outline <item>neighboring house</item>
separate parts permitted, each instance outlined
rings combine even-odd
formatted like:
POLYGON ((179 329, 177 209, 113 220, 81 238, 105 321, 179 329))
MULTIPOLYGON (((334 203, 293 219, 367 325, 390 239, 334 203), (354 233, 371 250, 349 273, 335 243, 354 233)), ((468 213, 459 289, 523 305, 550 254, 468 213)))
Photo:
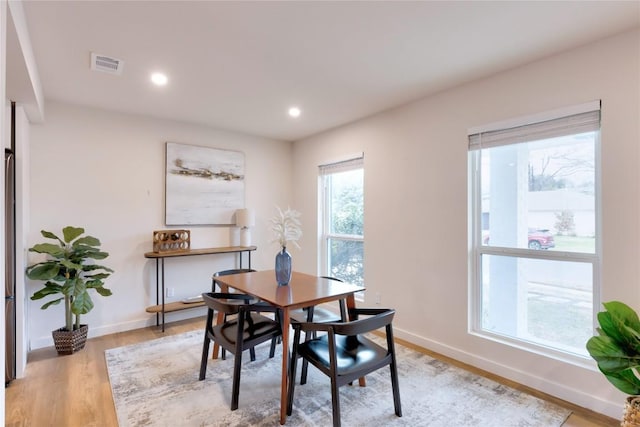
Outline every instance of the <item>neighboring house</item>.
POLYGON ((558 220, 558 215, 565 211, 573 214, 574 234, 581 236, 595 236, 595 196, 581 193, 569 190, 556 190, 550 191, 528 192, 529 217, 529 226, 541 229, 550 229, 555 234, 559 233, 556 226, 558 220))
MULTIPOLYGON (((527 226, 531 229, 546 229, 557 235, 559 231, 557 226, 558 216, 565 212, 569 212, 573 217, 573 234, 591 237, 595 236, 595 196, 568 190, 561 190, 528 192, 527 207, 527 226)), ((489 229, 490 208, 491 204, 487 198, 483 198, 482 207, 482 227, 484 231, 489 229)))

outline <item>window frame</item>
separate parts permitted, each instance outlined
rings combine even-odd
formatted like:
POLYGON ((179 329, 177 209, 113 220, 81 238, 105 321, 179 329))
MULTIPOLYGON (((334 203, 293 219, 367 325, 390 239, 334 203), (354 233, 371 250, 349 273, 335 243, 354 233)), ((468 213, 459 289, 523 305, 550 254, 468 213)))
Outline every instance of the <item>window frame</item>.
MULTIPOLYGON (((551 357, 584 367, 591 367, 591 361, 588 354, 579 354, 553 346, 483 329, 483 276, 482 262, 483 256, 506 256, 521 259, 538 259, 552 261, 567 261, 592 264, 592 306, 591 321, 594 332, 597 325, 597 313, 601 304, 602 229, 601 222, 601 126, 599 125, 594 138, 594 179, 595 247, 593 253, 558 251, 545 251, 523 248, 484 245, 482 229, 482 196, 481 155, 483 147, 476 149, 469 149, 468 155, 469 221, 469 286, 468 309, 468 330, 470 334, 535 353, 551 357)), ((542 121, 565 117, 591 109, 596 109, 600 112, 600 101, 567 108, 501 122, 468 130, 469 138, 478 133, 537 123, 542 121)), ((526 143, 526 141, 518 141, 508 145, 526 143)), ((577 131, 570 134, 581 133, 577 131)))
MULTIPOLYGON (((362 242, 364 252, 364 227, 362 235, 345 234, 332 232, 330 217, 330 210, 328 206, 331 198, 331 192, 327 187, 327 177, 333 174, 361 169, 363 172, 362 190, 363 194, 363 225, 364 223, 364 153, 360 153, 341 160, 319 165, 318 173, 319 223, 319 275, 331 275, 329 269, 330 247, 329 243, 332 239, 342 241, 351 241, 362 242)), ((363 292, 359 292, 355 294, 357 300, 363 301, 364 297, 363 292)), ((365 267, 363 263, 363 283, 364 281, 364 271, 365 267)))

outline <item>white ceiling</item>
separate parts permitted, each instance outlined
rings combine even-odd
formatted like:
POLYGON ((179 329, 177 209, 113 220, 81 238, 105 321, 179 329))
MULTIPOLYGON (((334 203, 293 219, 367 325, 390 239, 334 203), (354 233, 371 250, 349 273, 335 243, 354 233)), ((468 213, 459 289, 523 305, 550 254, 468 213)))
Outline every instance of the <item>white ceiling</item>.
POLYGON ((640 26, 640 1, 564 1, 382 2, 318 2, 58 1, 24 1, 24 10, 45 99, 201 124, 280 140, 296 140, 470 81, 640 26), (89 70, 91 51, 124 60, 123 74, 118 76, 89 70), (154 87, 148 79, 151 72, 160 69, 169 75, 169 84, 163 88, 154 87), (286 116, 288 106, 295 104, 301 107, 303 114, 297 121, 286 116))

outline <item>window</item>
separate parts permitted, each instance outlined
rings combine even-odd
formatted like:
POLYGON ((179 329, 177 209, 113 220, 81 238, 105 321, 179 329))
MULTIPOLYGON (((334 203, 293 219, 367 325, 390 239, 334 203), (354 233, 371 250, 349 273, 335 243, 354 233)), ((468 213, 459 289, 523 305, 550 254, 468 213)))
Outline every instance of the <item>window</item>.
POLYGON ((471 180, 471 242, 472 330, 476 333, 540 351, 588 356, 584 345, 593 332, 595 303, 598 299, 599 267, 598 179, 600 107, 599 102, 573 107, 570 111, 548 113, 544 119, 492 126, 469 134, 469 152, 471 180))
POLYGON ((321 262, 322 274, 334 277, 356 285, 364 286, 364 235, 363 231, 364 217, 364 197, 363 188, 364 180, 363 157, 359 157, 351 160, 320 166, 320 177, 321 211, 319 217, 322 221, 321 228, 321 262))

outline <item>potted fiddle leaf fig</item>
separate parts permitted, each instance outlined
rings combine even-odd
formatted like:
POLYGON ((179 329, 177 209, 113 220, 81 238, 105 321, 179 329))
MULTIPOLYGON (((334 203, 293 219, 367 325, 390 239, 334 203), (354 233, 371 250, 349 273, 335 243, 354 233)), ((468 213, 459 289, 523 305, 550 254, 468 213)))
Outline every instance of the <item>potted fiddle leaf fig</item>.
POLYGON ((605 311, 598 313, 598 321, 600 326, 597 330, 598 334, 588 340, 586 347, 592 358, 596 360, 598 367, 608 380, 619 390, 628 395, 626 402, 621 427, 628 427, 640 425, 640 320, 636 312, 624 303, 617 301, 603 303, 605 311))
POLYGON ((95 260, 101 260, 107 257, 108 253, 100 250, 100 242, 96 237, 84 235, 85 229, 69 226, 62 230, 62 238, 49 231, 41 231, 42 237, 56 241, 35 244, 28 251, 47 255, 47 259, 29 266, 26 270, 27 278, 44 281, 44 286, 31 296, 31 300, 39 300, 51 296, 55 298, 42 305, 43 310, 62 302, 64 306, 65 326, 52 332, 54 343, 59 354, 71 354, 83 348, 87 339, 88 325, 81 324, 81 316, 91 311, 94 306, 89 290, 93 289, 101 296, 110 296, 112 291, 104 287, 104 281, 114 271, 107 267, 95 264, 95 260))

